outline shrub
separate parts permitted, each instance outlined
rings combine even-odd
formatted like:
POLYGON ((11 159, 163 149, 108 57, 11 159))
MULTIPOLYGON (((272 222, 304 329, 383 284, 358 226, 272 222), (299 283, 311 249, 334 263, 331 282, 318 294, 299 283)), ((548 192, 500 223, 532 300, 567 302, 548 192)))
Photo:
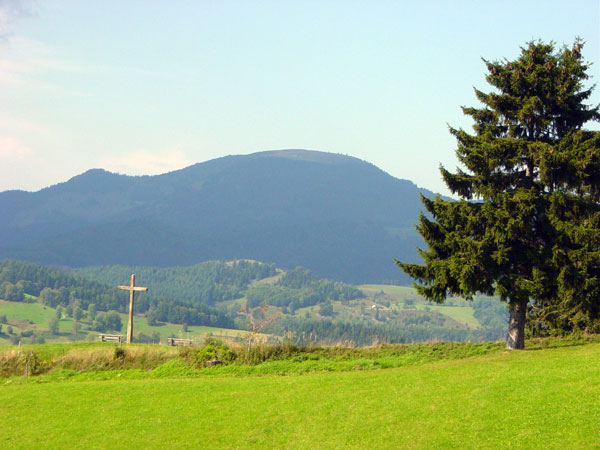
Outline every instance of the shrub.
POLYGON ((42 336, 33 336, 32 339, 32 344, 45 344, 46 342, 44 337, 42 336))
POLYGON ((114 352, 114 359, 117 360, 124 360, 126 355, 126 350, 121 347, 115 347, 114 352))
POLYGON ((192 364, 198 367, 202 367, 205 366, 207 361, 218 360, 224 363, 230 363, 236 360, 237 356, 236 353, 220 340, 212 338, 208 338, 205 343, 204 347, 200 348, 193 352, 189 350, 186 352, 187 360, 192 364), (191 362, 189 353, 194 353, 191 362))

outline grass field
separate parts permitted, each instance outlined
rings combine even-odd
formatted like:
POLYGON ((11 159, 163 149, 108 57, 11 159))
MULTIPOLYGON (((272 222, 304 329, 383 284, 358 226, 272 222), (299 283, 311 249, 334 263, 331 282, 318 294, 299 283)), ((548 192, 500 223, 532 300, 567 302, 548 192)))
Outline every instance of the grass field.
POLYGON ((37 326, 47 328, 50 319, 56 315, 56 310, 38 303, 32 303, 12 302, 0 300, 0 314, 6 315, 9 322, 13 321, 18 322, 32 322, 37 326))
POLYGON ((0 384, 0 399, 5 408, 0 409, 0 448, 252 448, 323 449, 472 448, 577 449, 600 448, 598 425, 600 418, 600 343, 588 344, 510 352, 499 351, 459 360, 445 360, 391 369, 323 373, 289 376, 226 376, 126 379, 113 378, 107 381, 56 381, 19 384, 8 380, 0 384))
POLYGON ((465 307, 445 306, 433 304, 426 305, 422 304, 418 304, 414 306, 419 309, 423 309, 427 306, 430 310, 435 311, 448 316, 458 322, 466 324, 472 328, 476 328, 480 326, 479 322, 477 320, 473 315, 474 311, 471 307, 465 307))

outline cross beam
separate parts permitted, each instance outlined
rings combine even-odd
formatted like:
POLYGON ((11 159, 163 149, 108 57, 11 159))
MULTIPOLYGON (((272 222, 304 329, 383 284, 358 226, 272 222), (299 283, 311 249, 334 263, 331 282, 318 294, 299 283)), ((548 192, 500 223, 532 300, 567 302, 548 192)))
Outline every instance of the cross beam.
POLYGON ((126 343, 132 343, 133 329, 133 321, 134 299, 134 291, 148 291, 148 287, 143 287, 135 286, 135 274, 131 274, 130 286, 118 286, 119 289, 126 290, 130 291, 130 304, 128 325, 127 334, 127 338, 126 343))

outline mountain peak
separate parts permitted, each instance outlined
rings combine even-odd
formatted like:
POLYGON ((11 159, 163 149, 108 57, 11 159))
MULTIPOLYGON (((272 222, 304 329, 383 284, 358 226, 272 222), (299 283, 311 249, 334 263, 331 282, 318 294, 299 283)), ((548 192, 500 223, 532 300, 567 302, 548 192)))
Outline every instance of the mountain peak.
POLYGON ((280 150, 268 150, 247 155, 251 157, 271 157, 286 158, 301 161, 307 161, 325 163, 335 163, 358 162, 362 161, 357 158, 346 155, 315 150, 299 149, 284 149, 280 150))

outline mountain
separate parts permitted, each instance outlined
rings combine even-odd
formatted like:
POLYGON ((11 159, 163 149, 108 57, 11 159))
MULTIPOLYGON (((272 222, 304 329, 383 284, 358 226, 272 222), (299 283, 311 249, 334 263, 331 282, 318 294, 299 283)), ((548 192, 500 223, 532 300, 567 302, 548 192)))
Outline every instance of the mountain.
POLYGON ((407 278, 394 266, 393 257, 408 261, 418 260, 415 248, 421 241, 414 228, 421 207, 419 192, 431 198, 433 193, 419 188, 412 182, 395 178, 369 163, 345 155, 303 150, 281 150, 219 158, 162 175, 132 177, 94 169, 61 183, 36 192, 8 191, 0 193, 0 258, 13 258, 37 263, 75 267, 116 264, 155 266, 189 265, 206 260, 254 259, 276 264, 284 268, 307 267, 319 276, 356 283, 390 280, 408 282, 407 278))

